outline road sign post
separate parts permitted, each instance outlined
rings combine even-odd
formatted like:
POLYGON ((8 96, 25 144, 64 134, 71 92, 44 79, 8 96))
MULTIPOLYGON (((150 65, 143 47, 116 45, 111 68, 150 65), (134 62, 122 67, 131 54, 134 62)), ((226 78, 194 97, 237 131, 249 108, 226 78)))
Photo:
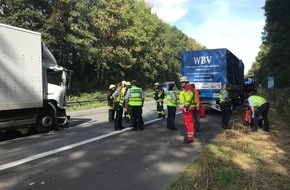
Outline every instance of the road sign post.
POLYGON ((274 89, 274 77, 270 76, 272 77, 268 77, 268 89, 274 89))

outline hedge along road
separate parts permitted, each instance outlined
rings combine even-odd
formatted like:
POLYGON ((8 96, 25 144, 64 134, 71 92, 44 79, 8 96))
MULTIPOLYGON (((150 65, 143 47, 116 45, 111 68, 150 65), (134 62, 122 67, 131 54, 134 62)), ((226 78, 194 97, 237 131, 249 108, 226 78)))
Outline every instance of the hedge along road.
POLYGON ((7 189, 31 189, 31 185, 35 188, 48 189, 56 188, 63 189, 164 189, 173 181, 178 177, 179 172, 183 171, 190 162, 203 150, 204 146, 203 141, 210 142, 214 136, 222 131, 220 128, 220 115, 215 112, 209 113, 206 117, 201 119, 202 129, 201 133, 196 134, 196 141, 192 144, 186 145, 182 143, 184 131, 182 118, 179 114, 176 119, 176 126, 181 130, 175 131, 166 130, 166 119, 156 120, 156 116, 155 107, 153 102, 146 103, 144 106, 144 112, 145 130, 136 132, 128 128, 122 131, 115 132, 113 124, 107 122, 107 109, 103 108, 71 113, 71 127, 65 130, 58 131, 53 135, 45 134, 35 135, 23 138, 2 142, 0 144, 1 157, 0 160, 0 187, 7 189))

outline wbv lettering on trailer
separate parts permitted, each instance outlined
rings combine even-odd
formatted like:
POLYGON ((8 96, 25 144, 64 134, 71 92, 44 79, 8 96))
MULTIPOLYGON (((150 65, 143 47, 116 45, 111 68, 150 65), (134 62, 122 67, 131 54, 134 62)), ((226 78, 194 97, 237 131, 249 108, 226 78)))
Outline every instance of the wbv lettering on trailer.
POLYGON ((210 64, 211 60, 212 60, 212 56, 202 56, 198 57, 193 57, 194 61, 194 64, 210 64))

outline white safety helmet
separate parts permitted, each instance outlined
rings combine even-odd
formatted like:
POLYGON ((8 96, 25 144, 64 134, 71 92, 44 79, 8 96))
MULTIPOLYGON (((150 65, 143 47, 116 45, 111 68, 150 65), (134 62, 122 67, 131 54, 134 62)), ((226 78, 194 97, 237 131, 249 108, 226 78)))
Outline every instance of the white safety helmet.
POLYGON ((111 89, 115 88, 115 85, 111 84, 109 87, 109 89, 111 89))
POLYGON ((126 84, 126 81, 124 80, 120 83, 125 84, 126 84))
POLYGON ((157 81, 154 85, 155 86, 159 86, 160 85, 157 81))
POLYGON ((128 80, 125 84, 127 85, 125 86, 131 86, 131 84, 128 80))
POLYGON ((180 78, 180 82, 189 82, 188 77, 187 76, 183 76, 180 78))

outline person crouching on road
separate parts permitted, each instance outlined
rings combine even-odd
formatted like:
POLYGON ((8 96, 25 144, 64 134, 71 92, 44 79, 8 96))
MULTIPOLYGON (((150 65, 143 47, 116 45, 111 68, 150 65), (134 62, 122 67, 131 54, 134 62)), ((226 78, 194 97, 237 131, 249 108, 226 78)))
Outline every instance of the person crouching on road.
POLYGON ((137 81, 135 80, 134 79, 131 83, 132 87, 129 89, 128 90, 125 97, 125 111, 127 108, 129 104, 131 108, 131 120, 133 128, 133 131, 137 131, 137 125, 142 131, 144 128, 144 124, 142 116, 142 108, 144 103, 145 97, 145 95, 141 88, 138 88, 137 85, 137 81))
POLYGON ((115 90, 115 85, 111 84, 109 87, 109 90, 107 92, 107 99, 108 111, 109 109, 108 114, 108 116, 109 122, 113 122, 115 119, 115 115, 114 100, 113 96, 112 96, 115 90))
POLYGON ((165 116, 165 113, 163 105, 163 101, 165 97, 165 95, 164 90, 160 84, 156 82, 154 85, 155 87, 154 98, 156 102, 156 106, 158 117, 156 118, 163 118, 164 120, 165 116))
POLYGON ((182 111, 183 115, 184 122, 187 132, 187 137, 184 138, 184 143, 186 143, 186 144, 194 142, 194 128, 193 115, 195 104, 195 97, 194 95, 192 86, 189 83, 188 77, 184 76, 180 78, 180 82, 183 89, 180 94, 179 100, 180 102, 180 110, 182 111))
POLYGON ((253 123, 253 127, 252 131, 258 131, 258 126, 262 126, 262 122, 264 122, 264 131, 269 132, 269 128, 268 115, 270 105, 265 98, 262 97, 257 95, 252 95, 254 94, 253 90, 251 93, 250 91, 250 95, 248 99, 249 105, 251 109, 252 113, 253 123))
POLYGON ((170 82, 167 94, 167 108, 168 112, 167 121, 167 128, 173 130, 177 130, 177 129, 174 124, 176 112, 177 102, 178 99, 175 90, 175 84, 170 82))
POLYGON ((231 105, 228 90, 228 86, 226 83, 221 90, 219 94, 219 101, 222 114, 222 127, 225 129, 229 129, 229 123, 231 115, 231 105))
POLYGON ((116 113, 115 126, 115 130, 121 130, 123 129, 122 120, 123 108, 124 98, 121 92, 121 87, 122 89, 121 83, 118 83, 117 85, 117 89, 115 91, 112 96, 113 96, 114 100, 114 105, 116 113))

